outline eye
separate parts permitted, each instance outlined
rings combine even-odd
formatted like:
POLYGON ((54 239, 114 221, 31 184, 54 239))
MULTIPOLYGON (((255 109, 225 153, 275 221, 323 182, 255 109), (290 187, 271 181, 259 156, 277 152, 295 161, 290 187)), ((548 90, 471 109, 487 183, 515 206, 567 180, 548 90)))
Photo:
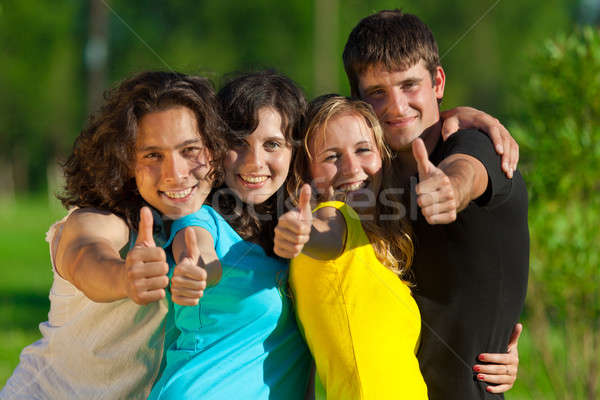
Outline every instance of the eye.
POLYGON ((361 147, 357 149, 356 148, 356 153, 360 153, 369 152, 371 151, 371 148, 369 147, 361 147))
POLYGON ((143 158, 149 160, 159 160, 163 157, 162 156, 160 153, 156 152, 152 152, 144 155, 143 158))
POLYGON ((329 162, 337 160, 339 158, 339 154, 337 153, 332 153, 324 158, 324 161, 328 161, 329 162))
POLYGON ((402 85, 402 89, 406 91, 409 91, 414 89, 418 87, 417 82, 412 81, 408 81, 410 82, 407 82, 402 85))
POLYGON ((378 88, 379 89, 375 89, 368 93, 367 96, 373 98, 380 98, 384 96, 385 96, 385 90, 378 88))
POLYGON ((195 157, 202 151, 202 147, 198 146, 189 146, 182 149, 182 154, 186 157, 195 157))
POLYGON ((263 145, 267 151, 274 151, 282 147, 282 145, 280 142, 276 141, 267 141, 263 145))

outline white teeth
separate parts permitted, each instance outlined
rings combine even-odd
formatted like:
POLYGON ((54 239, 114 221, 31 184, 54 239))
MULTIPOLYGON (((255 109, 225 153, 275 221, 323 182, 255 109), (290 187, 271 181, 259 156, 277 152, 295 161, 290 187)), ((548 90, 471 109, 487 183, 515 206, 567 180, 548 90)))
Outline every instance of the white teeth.
POLYGON ((191 192, 193 188, 193 187, 188 188, 188 189, 180 191, 165 191, 164 193, 167 197, 175 199, 179 199, 188 196, 191 192))
POLYGON ((266 181, 268 177, 266 176, 250 176, 240 175, 241 179, 249 183, 260 183, 266 181))
POLYGON ((338 188, 341 190, 351 192, 349 191, 354 191, 359 189, 365 186, 365 181, 361 181, 353 184, 348 184, 342 185, 338 188))

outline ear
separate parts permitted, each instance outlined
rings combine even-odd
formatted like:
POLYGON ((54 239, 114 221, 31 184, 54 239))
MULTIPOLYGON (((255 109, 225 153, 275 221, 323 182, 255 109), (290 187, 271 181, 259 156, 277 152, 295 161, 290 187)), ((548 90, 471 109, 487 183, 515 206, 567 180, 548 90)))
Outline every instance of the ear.
POLYGON ((436 66, 436 71, 434 79, 434 91, 437 99, 440 100, 443 98, 445 83, 445 73, 442 67, 438 66, 437 68, 436 66))

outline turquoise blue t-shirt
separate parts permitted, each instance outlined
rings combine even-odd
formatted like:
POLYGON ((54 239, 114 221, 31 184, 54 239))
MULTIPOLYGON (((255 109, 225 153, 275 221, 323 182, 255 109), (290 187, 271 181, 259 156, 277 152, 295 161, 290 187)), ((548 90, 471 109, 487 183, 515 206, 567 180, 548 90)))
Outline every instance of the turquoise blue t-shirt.
POLYGON ((214 286, 206 289, 197 306, 180 306, 169 301, 175 327, 179 332, 177 340, 165 349, 166 366, 159 380, 155 383, 150 399, 290 399, 303 399, 305 394, 311 365, 309 352, 297 328, 295 316, 286 293, 288 264, 267 256, 259 245, 243 240, 221 216, 209 206, 203 206, 199 211, 173 222, 170 238, 167 245, 171 243, 176 232, 189 226, 196 226, 207 230, 213 237, 216 252, 223 269, 221 280, 214 286))

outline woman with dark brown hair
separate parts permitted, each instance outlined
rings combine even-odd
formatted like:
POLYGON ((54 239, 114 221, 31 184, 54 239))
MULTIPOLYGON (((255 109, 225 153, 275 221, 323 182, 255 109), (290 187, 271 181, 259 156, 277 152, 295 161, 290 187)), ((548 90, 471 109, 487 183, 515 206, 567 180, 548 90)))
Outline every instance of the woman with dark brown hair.
POLYGON ((310 371, 310 356, 298 329, 289 299, 285 293, 287 278, 287 261, 273 256, 273 230, 285 199, 285 185, 305 106, 304 95, 292 80, 276 72, 264 71, 243 74, 228 82, 218 93, 222 117, 228 125, 227 139, 229 146, 224 162, 224 185, 216 189, 208 200, 212 207, 204 206, 198 212, 175 221, 171 229, 172 247, 175 261, 183 254, 194 254, 194 248, 208 247, 215 248, 222 273, 217 284, 205 290, 199 302, 190 301, 188 306, 173 304, 174 324, 180 334, 176 342, 165 350, 166 366, 149 399, 187 399, 200 397, 204 399, 303 399, 310 371), (190 228, 197 238, 205 238, 209 246, 202 239, 195 243, 184 238, 190 228))
POLYGON ((167 255, 160 245, 165 241, 163 224, 195 211, 201 207, 215 180, 222 176, 221 161, 224 153, 223 126, 218 114, 212 85, 205 79, 171 72, 146 72, 128 79, 106 94, 105 104, 90 120, 75 142, 72 154, 65 165, 66 189, 61 198, 65 206, 71 209, 67 217, 51 227, 48 236, 54 280, 50 294, 51 307, 47 321, 39 325, 43 338, 24 349, 18 366, 1 393, 2 399, 31 398, 146 398, 159 370, 162 352, 167 304, 164 300, 168 277, 167 255))

